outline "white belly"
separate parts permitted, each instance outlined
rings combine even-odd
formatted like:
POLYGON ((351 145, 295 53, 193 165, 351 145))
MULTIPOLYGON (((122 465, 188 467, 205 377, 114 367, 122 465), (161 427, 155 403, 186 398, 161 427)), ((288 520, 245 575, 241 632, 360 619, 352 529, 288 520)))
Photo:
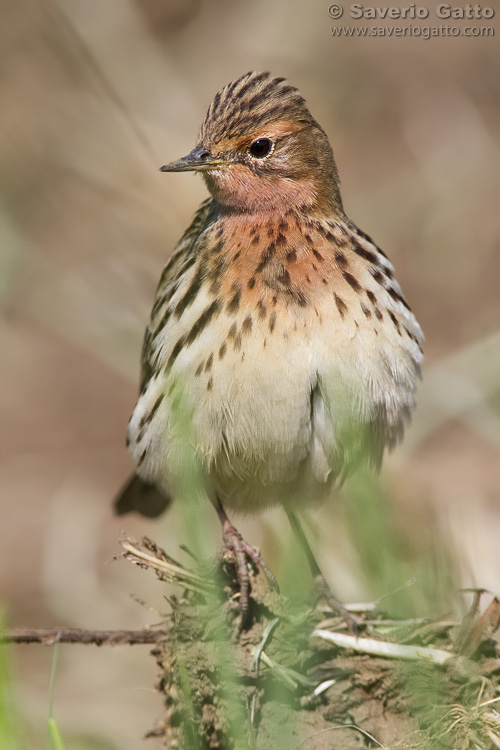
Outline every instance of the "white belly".
MULTIPOLYGON (((182 349, 168 373, 163 365, 138 402, 129 426, 129 440, 141 477, 176 495, 194 494, 212 498, 217 494, 225 505, 249 512, 276 503, 288 505, 318 501, 346 467, 346 463, 364 442, 358 433, 364 426, 380 420, 378 455, 385 442, 394 442, 413 403, 416 376, 411 353, 395 348, 393 339, 367 329, 360 332, 353 321, 325 328, 318 317, 308 311, 280 309, 272 332, 267 321, 260 328, 256 325, 239 341, 227 334, 236 319, 223 312, 191 345, 182 349), (153 409, 163 393, 161 403, 153 409)), ((179 336, 178 328, 164 331, 158 359, 166 361, 179 336)), ((186 331, 199 316, 206 302, 201 298, 188 313, 186 331)), ((236 323, 240 332, 245 315, 243 310, 236 323)))

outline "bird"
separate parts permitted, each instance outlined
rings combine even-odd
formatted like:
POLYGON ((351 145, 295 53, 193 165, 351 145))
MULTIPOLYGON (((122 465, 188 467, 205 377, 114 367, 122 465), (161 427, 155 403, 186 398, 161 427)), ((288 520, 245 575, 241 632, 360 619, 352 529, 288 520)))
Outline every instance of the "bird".
POLYGON ((263 566, 261 554, 244 540, 226 513, 252 514, 277 505, 284 508, 296 532, 303 538, 314 574, 320 574, 297 518, 301 510, 323 503, 348 475, 364 465, 379 470, 385 448, 391 450, 402 438, 415 404, 415 393, 421 374, 423 333, 395 278, 394 267, 384 252, 346 216, 341 198, 338 172, 328 136, 311 114, 301 93, 284 78, 253 70, 231 82, 214 95, 192 152, 159 168, 164 173, 192 171, 201 174, 209 193, 163 268, 143 343, 140 394, 128 426, 127 443, 135 463, 135 474, 115 502, 117 514, 135 510, 152 518, 162 513, 173 498, 189 503, 189 493, 212 503, 221 519, 225 547, 234 554, 240 586, 240 606, 243 617, 248 613, 250 588, 247 559, 263 566), (185 482, 186 473, 196 477, 196 482, 185 482))

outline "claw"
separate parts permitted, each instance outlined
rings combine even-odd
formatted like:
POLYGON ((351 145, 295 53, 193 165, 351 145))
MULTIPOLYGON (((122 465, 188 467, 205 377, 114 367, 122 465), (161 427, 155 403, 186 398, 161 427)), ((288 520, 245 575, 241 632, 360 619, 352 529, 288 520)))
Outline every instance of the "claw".
POLYGON ((316 600, 323 598, 325 599, 329 607, 341 617, 348 629, 353 635, 358 636, 359 632, 358 622, 354 615, 348 611, 344 604, 334 596, 327 582, 320 571, 314 578, 316 600))
POLYGON ((279 591, 277 580, 264 561, 259 551, 250 545, 245 541, 240 533, 230 521, 227 516, 220 502, 218 502, 216 508, 223 527, 223 536, 224 548, 233 554, 236 562, 236 573, 238 581, 240 585, 240 597, 239 602, 242 619, 242 623, 246 622, 249 609, 250 577, 247 565, 247 560, 250 559, 256 567, 260 569, 265 573, 266 577, 275 590, 279 591))
POLYGON ((247 620, 249 605, 250 579, 247 564, 247 558, 250 558, 254 564, 258 565, 260 556, 251 546, 247 544, 235 527, 226 519, 223 523, 223 540, 225 549, 231 552, 235 556, 237 578, 240 585, 240 598, 239 603, 243 622, 247 620))

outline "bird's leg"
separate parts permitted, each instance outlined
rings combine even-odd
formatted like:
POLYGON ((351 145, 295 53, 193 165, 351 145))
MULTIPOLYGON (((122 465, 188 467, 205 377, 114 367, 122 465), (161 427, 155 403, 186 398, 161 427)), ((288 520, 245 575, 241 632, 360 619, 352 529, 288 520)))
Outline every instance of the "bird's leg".
POLYGON ((247 557, 259 568, 263 571, 274 588, 278 588, 276 579, 263 560, 260 552, 246 542, 240 533, 230 521, 218 497, 214 504, 223 528, 223 540, 225 549, 233 553, 236 563, 236 572, 240 588, 240 609, 242 616, 242 622, 244 622, 248 614, 249 602, 250 580, 247 565, 247 557))
POLYGON ((289 520, 294 533, 304 552, 308 562, 314 581, 316 594, 317 598, 324 598, 329 606, 342 617, 348 627, 352 632, 357 633, 358 630, 356 621, 352 614, 348 612, 344 604, 334 596, 315 558, 297 515, 290 511, 286 511, 289 520))

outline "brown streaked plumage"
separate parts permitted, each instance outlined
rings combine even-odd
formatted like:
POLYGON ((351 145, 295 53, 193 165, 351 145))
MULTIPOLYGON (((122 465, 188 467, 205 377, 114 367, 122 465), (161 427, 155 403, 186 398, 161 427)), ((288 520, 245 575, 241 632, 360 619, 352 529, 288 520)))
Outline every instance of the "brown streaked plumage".
POLYGON ((283 79, 266 73, 248 73, 219 91, 210 106, 194 150, 184 158, 163 167, 162 171, 200 171, 211 194, 199 209, 162 273, 143 346, 141 392, 129 425, 128 441, 140 477, 149 487, 143 502, 134 481, 116 503, 119 512, 135 509, 153 516, 171 494, 179 494, 185 449, 192 448, 203 495, 214 503, 224 524, 225 541, 236 554, 242 581, 241 605, 244 612, 249 601, 245 554, 258 559, 227 519, 223 507, 250 513, 278 502, 289 512, 323 499, 331 487, 362 462, 379 467, 385 446, 392 448, 401 437, 412 410, 422 354, 422 333, 394 277, 394 269, 386 255, 344 215, 336 166, 327 136, 310 114, 300 93, 283 79), (183 416, 184 438, 179 427, 179 409, 183 416))

